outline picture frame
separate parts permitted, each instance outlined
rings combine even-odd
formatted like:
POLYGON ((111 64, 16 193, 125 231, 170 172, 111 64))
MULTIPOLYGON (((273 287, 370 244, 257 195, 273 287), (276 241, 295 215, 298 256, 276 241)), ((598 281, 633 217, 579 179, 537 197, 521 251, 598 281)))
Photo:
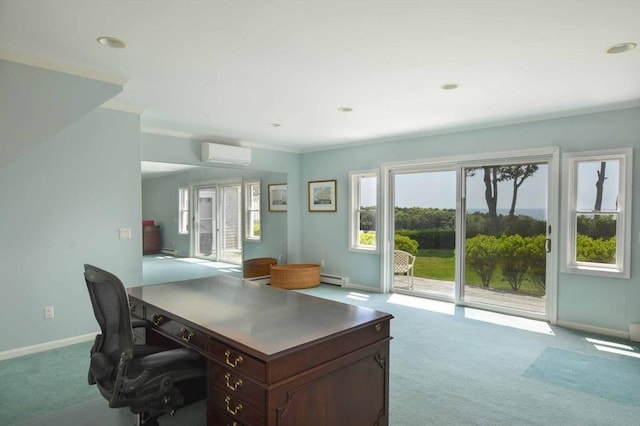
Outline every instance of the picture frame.
POLYGON ((337 212, 337 180, 328 180, 308 181, 308 208, 309 212, 337 212))
POLYGON ((268 210, 271 212, 287 212, 287 183, 282 183, 280 184, 268 184, 268 210))

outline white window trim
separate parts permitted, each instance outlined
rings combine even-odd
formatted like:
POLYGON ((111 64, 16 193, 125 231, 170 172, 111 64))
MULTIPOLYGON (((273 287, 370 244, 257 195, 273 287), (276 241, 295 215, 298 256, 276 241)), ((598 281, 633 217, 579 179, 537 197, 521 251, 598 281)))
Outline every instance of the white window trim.
POLYGON ((190 205, 191 199, 190 189, 187 187, 179 187, 178 190, 179 196, 178 219, 178 235, 189 235, 190 227, 190 205), (186 209, 183 209, 183 197, 186 192, 187 196, 186 211, 187 213, 186 224, 183 223, 183 213, 186 209), (186 228, 186 231, 183 231, 183 228, 186 228))
POLYGON ((244 184, 244 191, 245 195, 244 200, 244 227, 245 225, 244 234, 244 240, 252 242, 261 242, 262 238, 262 196, 263 192, 260 180, 255 180, 251 181, 246 181, 244 184), (249 232, 250 220, 250 213, 258 211, 259 219, 261 224, 260 235, 256 237, 257 236, 252 236, 252 232, 249 232), (258 208, 257 210, 250 210, 251 200, 251 193, 249 189, 252 185, 257 185, 260 190, 260 198, 258 208))
POLYGON ((379 242, 381 235, 379 232, 379 192, 380 182, 378 170, 366 170, 362 171, 355 171, 349 172, 349 251, 353 252, 368 253, 370 254, 379 253, 379 242), (359 244, 359 221, 360 179, 364 177, 376 177, 376 211, 375 215, 376 227, 376 246, 363 246, 359 244))
POLYGON ((561 272, 591 275, 624 279, 630 279, 631 226, 632 208, 632 178, 633 152, 632 148, 624 148, 570 153, 563 154, 563 201, 564 207, 562 221, 564 231, 561 272), (616 264, 610 266, 602 264, 575 261, 575 243, 577 235, 574 218, 577 213, 577 169, 576 165, 580 162, 591 161, 602 161, 605 160, 620 160, 616 242, 616 264))

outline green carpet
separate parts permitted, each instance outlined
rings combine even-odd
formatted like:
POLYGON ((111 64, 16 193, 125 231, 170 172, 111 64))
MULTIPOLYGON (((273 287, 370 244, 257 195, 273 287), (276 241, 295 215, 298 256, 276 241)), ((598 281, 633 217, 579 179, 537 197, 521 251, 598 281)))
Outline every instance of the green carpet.
POLYGON ((86 342, 0 362, 0 425, 8 425, 29 417, 39 415, 65 407, 98 398, 102 398, 95 386, 89 386, 87 382, 87 374, 89 362, 89 353, 93 342, 86 342))
POLYGON ((563 349, 550 347, 544 350, 538 358, 525 372, 525 376, 578 391, 588 393, 622 403, 640 406, 640 362, 633 358, 610 359, 568 351, 563 349))
MULTIPOLYGON (((639 358, 600 351, 587 338, 589 334, 528 320, 461 307, 447 303, 395 294, 377 294, 322 285, 299 292, 388 312, 395 317, 391 322, 390 387, 389 412, 390 426, 455 425, 505 425, 574 426, 593 425, 638 426, 640 417, 639 358)), ((21 426, 42 426, 32 416, 67 407, 77 407, 84 401, 100 397, 96 387, 86 385, 89 342, 17 359, 0 362, 0 425, 10 425, 21 420, 21 426)), ((617 340, 630 348, 629 354, 640 353, 638 344, 617 340)), ((122 426, 131 424, 123 421, 94 426, 122 426)), ((616 341, 598 335, 601 340, 616 341)), ((70 410, 69 418, 78 415, 70 410)))
POLYGON ((143 284, 154 284, 191 279, 195 279, 223 275, 233 276, 238 278, 242 278, 242 266, 219 262, 214 262, 193 258, 175 258, 170 256, 160 255, 147 255, 143 257, 143 284))

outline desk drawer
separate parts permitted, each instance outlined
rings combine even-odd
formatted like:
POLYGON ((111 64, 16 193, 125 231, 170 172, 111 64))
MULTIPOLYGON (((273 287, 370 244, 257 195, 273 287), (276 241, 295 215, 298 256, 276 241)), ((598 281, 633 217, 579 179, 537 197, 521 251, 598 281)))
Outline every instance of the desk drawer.
MULTIPOLYGON (((213 409, 210 411, 219 411, 224 414, 225 420, 234 422, 235 420, 236 424, 256 426, 264 424, 264 415, 241 399, 236 398, 225 392, 216 392, 209 395, 209 401, 213 409)), ((219 423, 212 423, 216 425, 219 423)))
POLYGON ((237 372, 213 362, 209 362, 209 376, 210 394, 224 392, 240 400, 244 400, 253 405, 262 412, 264 412, 266 390, 263 387, 242 375, 237 372))
POLYGON ((182 323, 173 319, 167 315, 156 312, 152 309, 147 307, 145 314, 145 317, 153 322, 156 330, 166 335, 178 340, 185 345, 204 351, 206 339, 205 335, 182 323))
POLYGON ((251 376, 261 382, 265 382, 265 364, 257 359, 251 357, 246 354, 220 342, 214 339, 210 339, 208 351, 211 357, 220 364, 226 367, 230 371, 236 372, 243 375, 251 376))
MULTIPOLYGON (((216 408, 212 408, 208 414, 209 420, 209 424, 220 426, 247 426, 243 423, 241 423, 225 414, 220 410, 216 408)), ((254 425, 250 425, 253 426, 262 425, 264 422, 259 422, 261 423, 254 425)))

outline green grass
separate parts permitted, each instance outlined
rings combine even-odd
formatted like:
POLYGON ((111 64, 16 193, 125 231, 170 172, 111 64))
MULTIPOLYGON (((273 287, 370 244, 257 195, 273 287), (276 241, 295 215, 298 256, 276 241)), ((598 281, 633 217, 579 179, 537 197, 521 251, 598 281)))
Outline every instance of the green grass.
MULTIPOLYGON (((455 253, 453 249, 420 249, 418 251, 414 267, 414 276, 423 278, 427 278, 446 281, 455 281, 455 253)), ((509 283, 502 278, 502 272, 499 266, 494 273, 490 284, 490 288, 510 292, 514 292, 509 283)), ((545 294, 535 286, 533 282, 526 278, 525 280, 517 293, 522 294, 538 296, 545 294)), ((474 272, 467 269, 465 277, 465 284, 470 285, 481 286, 481 278, 474 272)))

